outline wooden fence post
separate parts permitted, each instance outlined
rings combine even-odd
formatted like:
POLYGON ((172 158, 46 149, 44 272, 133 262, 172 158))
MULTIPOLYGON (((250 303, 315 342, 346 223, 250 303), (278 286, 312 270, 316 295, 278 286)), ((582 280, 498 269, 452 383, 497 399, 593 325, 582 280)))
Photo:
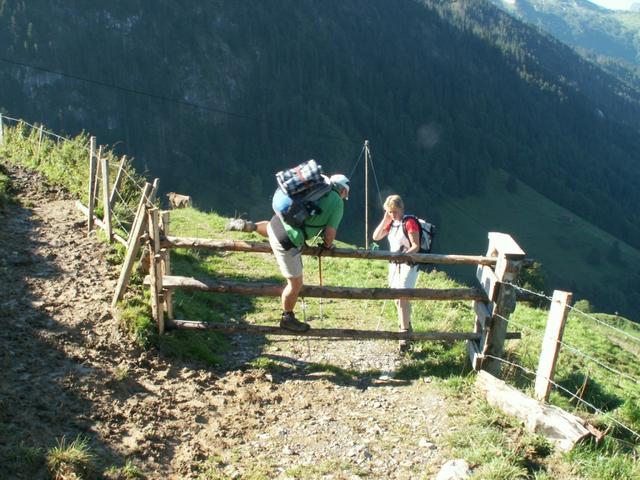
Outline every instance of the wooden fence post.
POLYGON ((4 132, 3 121, 3 117, 1 113, 0 114, 0 145, 3 145, 4 143, 4 132))
POLYGON ((96 137, 91 135, 90 140, 89 165, 89 174, 88 197, 88 234, 93 230, 93 213, 94 207, 95 187, 96 169, 97 165, 95 153, 96 145, 96 137))
POLYGON ((564 328, 572 298, 572 293, 555 290, 550 307, 537 370, 535 386, 535 395, 536 399, 546 402, 550 393, 556 364, 560 348, 560 342, 562 339, 564 328))
POLYGON ((109 184, 109 162, 106 156, 101 159, 103 183, 103 207, 104 213, 103 218, 103 222, 106 228, 106 231, 109 243, 112 243, 113 239, 113 231, 109 195, 110 191, 109 184))
POLYGON ((160 252, 160 242, 159 213, 157 208, 151 208, 148 213, 148 230, 149 234, 148 245, 150 257, 150 282, 152 311, 153 317, 156 322, 159 334, 164 334, 164 298, 162 282, 162 256, 160 252))
POLYGON ((98 194, 100 185, 99 178, 101 172, 102 145, 98 149, 96 161, 96 175, 94 179, 94 208, 98 207, 98 194))
POLYGON ((487 266, 478 266, 477 277, 488 296, 490 303, 485 305, 492 317, 485 319, 485 326, 481 340, 477 348, 480 353, 479 357, 481 361, 475 366, 499 376, 501 361, 486 356, 501 358, 503 353, 508 320, 509 315, 516 309, 516 295, 515 288, 509 284, 517 278, 525 253, 509 234, 490 232, 487 256, 498 258, 494 270, 487 266))
POLYGON ((109 199, 109 208, 112 209, 115 203, 115 198, 116 194, 121 182, 125 167, 127 158, 124 154, 119 165, 118 171, 113 185, 109 199))
MULTIPOLYGON (((171 275, 170 248, 161 248, 162 262, 162 268, 161 270, 162 276, 167 276, 171 275)), ((172 297, 173 292, 170 290, 166 290, 164 295, 166 315, 169 320, 174 320, 173 310, 172 297)), ((170 235, 170 211, 161 211, 161 231, 163 236, 167 236, 170 235)))
POLYGON ((38 137, 38 141, 36 157, 36 162, 38 162, 39 164, 41 148, 43 137, 43 126, 41 123, 38 127, 39 132, 38 137))
POLYGON ((112 307, 115 307, 117 303, 122 297, 130 279, 132 269, 138 253, 140 245, 140 238, 147 225, 147 217, 146 210, 147 204, 151 205, 155 199, 159 180, 156 179, 153 185, 146 183, 143 189, 130 235, 128 241, 127 250, 112 302, 112 307))

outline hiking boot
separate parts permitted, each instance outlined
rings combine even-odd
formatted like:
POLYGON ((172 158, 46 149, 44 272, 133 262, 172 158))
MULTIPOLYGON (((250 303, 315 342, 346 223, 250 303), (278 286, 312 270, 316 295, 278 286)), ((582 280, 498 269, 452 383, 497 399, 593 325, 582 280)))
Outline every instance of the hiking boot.
POLYGON ((409 352, 411 348, 411 344, 410 340, 400 340, 398 345, 398 349, 399 353, 403 354, 409 352))
MULTIPOLYGON (((399 341, 398 346, 400 354, 401 353, 406 353, 410 351, 411 345, 411 340, 407 340, 403 339, 399 341)), ((413 331, 411 326, 407 329, 400 329, 399 331, 402 333, 411 332, 413 331)))
POLYGON ((252 232, 256 230, 256 226, 253 222, 239 218, 231 219, 227 224, 225 230, 230 231, 252 232))
POLYGON ((280 327, 291 331, 298 332, 305 332, 310 329, 310 325, 306 323, 297 320, 293 312, 284 312, 281 319, 280 323, 280 327))

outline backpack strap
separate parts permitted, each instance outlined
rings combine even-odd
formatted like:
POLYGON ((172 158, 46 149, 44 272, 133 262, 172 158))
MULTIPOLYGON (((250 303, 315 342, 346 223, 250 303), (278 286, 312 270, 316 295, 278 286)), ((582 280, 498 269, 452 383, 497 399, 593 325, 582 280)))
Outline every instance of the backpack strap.
POLYGON ((418 227, 419 238, 418 243, 420 247, 422 243, 422 236, 423 234, 421 226, 418 218, 417 216, 408 214, 403 216, 402 223, 403 234, 407 240, 410 240, 408 234, 406 226, 406 221, 410 219, 412 219, 417 223, 418 227))

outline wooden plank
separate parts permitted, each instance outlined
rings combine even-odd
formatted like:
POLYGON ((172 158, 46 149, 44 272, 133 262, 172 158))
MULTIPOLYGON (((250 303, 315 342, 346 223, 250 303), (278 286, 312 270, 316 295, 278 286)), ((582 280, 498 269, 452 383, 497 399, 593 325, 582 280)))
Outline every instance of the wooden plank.
POLYGON ((101 158, 101 166, 103 183, 103 203, 104 215, 103 220, 109 243, 112 243, 113 239, 113 230, 111 216, 111 211, 109 197, 110 188, 109 187, 109 162, 107 157, 101 158))
POLYGON ((482 331, 489 326, 491 322, 491 313, 487 304, 483 302, 479 301, 474 301, 473 305, 476 316, 476 322, 482 331))
POLYGON ((555 290, 553 295, 542 345, 536 377, 535 388, 535 397, 541 401, 547 401, 550 393, 555 372, 555 368, 560 348, 560 342, 562 338, 565 324, 572 298, 572 293, 555 290))
POLYGON ((526 255, 525 253, 510 235, 504 233, 494 232, 489 232, 488 234, 490 249, 498 254, 501 254, 512 260, 523 260, 526 255))
POLYGON ((95 154, 96 144, 96 137, 91 135, 90 140, 89 165, 88 192, 88 234, 93 230, 94 217, 93 213, 95 202, 95 183, 97 163, 95 154))
POLYGON ((132 269, 138 253, 140 245, 140 236, 146 227, 147 221, 146 209, 147 199, 153 200, 155 193, 155 188, 151 184, 146 183, 142 191, 136 214, 128 242, 127 250, 112 302, 112 306, 115 307, 117 303, 122 297, 130 279, 132 269))
POLYGON ((124 171, 126 164, 127 156, 124 154, 121 160, 111 192, 109 199, 109 205, 112 210, 115 202, 116 193, 120 186, 123 177, 124 171))
POLYGON ((476 381, 476 386, 485 396, 489 404, 514 417, 523 422, 526 429, 530 432, 542 435, 554 444, 560 450, 565 452, 571 450, 576 444, 589 436, 590 432, 585 426, 584 420, 557 407, 549 405, 545 405, 514 388, 509 386, 504 382, 484 371, 479 371, 476 381))
POLYGON ((482 355, 481 351, 477 340, 467 340, 466 343, 467 351, 469 356, 471 367, 476 371, 480 370, 482 355))
MULTIPOLYGON (((470 288, 464 289, 417 289, 365 288, 304 285, 300 293, 300 297, 359 299, 376 299, 380 300, 389 299, 429 300, 487 300, 482 290, 470 288)), ((163 280, 163 288, 183 288, 189 290, 194 290, 255 296, 279 297, 285 285, 263 282, 240 282, 216 279, 199 280, 194 278, 175 276, 166 276, 163 280)), ((150 280, 146 278, 145 283, 149 284, 150 280)))
MULTIPOLYGON (((507 336, 508 318, 515 308, 516 300, 515 289, 510 285, 501 283, 492 314, 491 326, 485 331, 481 341, 482 353, 487 356, 502 358, 504 351, 504 342, 507 336)), ((493 358, 484 358, 482 368, 495 375, 499 374, 501 366, 501 362, 493 358)))
MULTIPOLYGON (((432 264, 458 264, 481 265, 495 265, 497 259, 488 257, 476 256, 429 254, 399 254, 387 251, 378 250, 374 251, 337 248, 329 251, 316 247, 305 246, 301 254, 306 255, 342 258, 355 258, 376 260, 395 261, 405 263, 410 262, 432 264)), ((233 240, 212 240, 201 238, 169 236, 163 239, 161 245, 167 248, 179 248, 202 249, 217 251, 235 251, 261 253, 272 253, 270 245, 266 242, 253 242, 233 240)))
MULTIPOLYGON (((306 332, 295 332, 275 326, 270 326, 246 324, 224 324, 185 320, 166 320, 165 325, 167 329, 181 329, 212 330, 224 333, 237 333, 267 335, 265 334, 339 338, 373 339, 408 340, 439 341, 450 342, 477 339, 478 334, 461 332, 397 332, 345 329, 320 329, 312 328, 306 332)), ((511 333, 513 338, 520 338, 519 333, 511 333)))
POLYGON ((499 281, 506 282, 511 282, 515 281, 523 265, 523 261, 520 260, 516 261, 511 260, 504 255, 500 253, 497 258, 496 264, 494 272, 499 281))
POLYGON ((159 213, 157 208, 152 208, 148 210, 148 222, 149 242, 148 242, 150 257, 150 281, 152 312, 159 334, 163 334, 165 329, 164 316, 163 285, 161 267, 160 242, 159 217, 159 213))
POLYGON ((479 282, 481 287, 485 292, 487 297, 491 302, 495 301, 497 294, 499 283, 498 279, 495 274, 493 270, 488 266, 484 265, 479 265, 476 271, 476 277, 479 282))

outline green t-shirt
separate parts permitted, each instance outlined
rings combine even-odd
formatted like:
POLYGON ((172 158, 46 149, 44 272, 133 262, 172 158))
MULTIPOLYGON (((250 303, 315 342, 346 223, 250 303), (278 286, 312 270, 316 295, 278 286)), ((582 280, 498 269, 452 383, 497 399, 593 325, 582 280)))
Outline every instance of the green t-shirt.
POLYGON ((344 206, 341 197, 335 190, 332 190, 316 202, 321 210, 321 214, 308 217, 305 221, 304 234, 301 228, 294 227, 284 222, 283 223, 285 229, 292 243, 297 247, 301 246, 305 240, 305 233, 307 239, 312 239, 327 226, 337 229, 342 219, 344 206))

